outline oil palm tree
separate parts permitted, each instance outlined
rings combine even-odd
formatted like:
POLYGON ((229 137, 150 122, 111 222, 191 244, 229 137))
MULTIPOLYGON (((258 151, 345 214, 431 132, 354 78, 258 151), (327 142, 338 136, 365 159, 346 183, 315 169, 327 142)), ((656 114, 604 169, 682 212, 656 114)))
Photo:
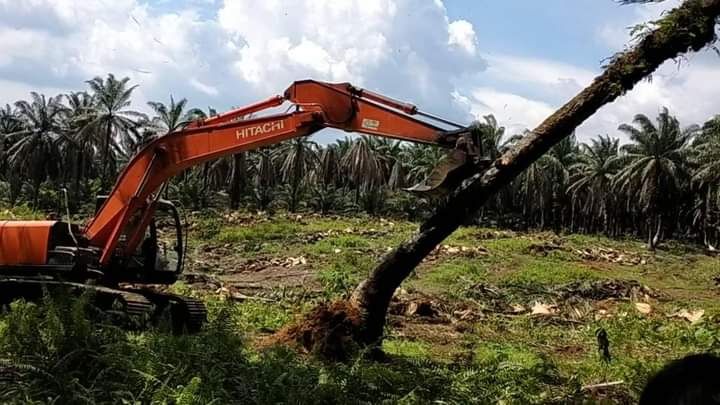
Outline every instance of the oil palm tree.
POLYGON ((251 166, 254 196, 258 207, 262 210, 267 210, 274 199, 274 190, 277 180, 275 167, 273 161, 273 148, 266 148, 251 152, 249 156, 252 162, 251 166))
POLYGON ((421 182, 427 178, 433 170, 445 156, 445 151, 440 148, 428 145, 414 144, 410 144, 405 147, 401 155, 408 168, 407 173, 407 182, 410 184, 416 184, 421 182))
POLYGON ((505 134, 505 127, 499 126, 495 117, 491 114, 483 117, 483 121, 476 121, 471 124, 471 131, 475 140, 475 142, 481 146, 484 156, 492 160, 497 159, 506 147, 504 138, 505 134))
POLYGON ((600 136, 591 140, 590 144, 582 144, 579 151, 575 157, 576 163, 570 166, 571 175, 570 182, 567 192, 570 196, 573 209, 571 220, 571 229, 573 228, 575 216, 574 208, 582 203, 582 212, 586 219, 602 218, 604 232, 608 232, 610 216, 609 207, 612 195, 609 191, 614 177, 619 167, 617 158, 619 150, 619 139, 606 136, 600 136))
POLYGON ((65 95, 65 100, 67 104, 62 120, 63 126, 67 136, 63 138, 62 147, 62 151, 66 158, 65 159, 71 167, 65 175, 73 178, 73 194, 76 196, 80 188, 80 184, 93 170, 96 151, 92 144, 88 143, 86 139, 78 136, 80 132, 93 118, 93 114, 96 110, 95 99, 88 93, 83 91, 81 92, 75 92, 65 95))
POLYGON ((281 144, 276 151, 276 158, 278 161, 279 172, 284 182, 288 182, 288 207, 291 212, 296 212, 299 205, 303 182, 311 171, 314 169, 318 162, 317 156, 315 152, 318 145, 307 137, 298 137, 281 144))
POLYGON ((567 195, 566 190, 569 184, 570 172, 569 168, 574 164, 579 148, 575 134, 573 133, 562 140, 552 148, 543 160, 545 165, 544 168, 551 181, 551 193, 550 197, 552 218, 552 224, 556 232, 559 232, 561 228, 565 226, 566 220, 569 216, 570 200, 567 195))
MULTIPOLYGON (((712 245, 710 235, 710 219, 715 211, 720 217, 720 116, 717 116, 705 124, 701 133, 695 141, 693 146, 694 150, 694 162, 697 166, 692 179, 699 192, 702 208, 700 213, 702 217, 703 227, 703 238, 704 243, 709 249, 714 250, 718 248, 712 245)), ((716 228, 715 233, 717 234, 720 230, 716 228)), ((720 227, 720 219, 718 224, 720 227)))
POLYGON ((339 190, 343 185, 342 177, 341 159, 338 142, 324 147, 318 147, 316 153, 318 157, 318 163, 310 176, 310 191, 312 195, 310 202, 314 208, 323 213, 325 213, 337 206, 342 195, 339 190))
POLYGON ((15 113, 14 109, 7 103, 4 108, 0 108, 0 176, 5 175, 6 153, 7 151, 13 143, 13 135, 22 129, 22 123, 18 116, 15 113))
POLYGON ((372 191, 382 185, 384 178, 384 171, 383 160, 374 147, 372 139, 368 136, 363 135, 354 140, 341 160, 341 165, 346 172, 350 181, 356 188, 356 204, 359 200, 360 194, 372 191))
MULTIPOLYGON (((510 137, 506 139, 505 134, 505 127, 499 125, 494 115, 490 114, 483 117, 483 121, 475 121, 470 125, 471 133, 476 144, 480 145, 483 157, 493 161, 506 151, 509 145, 518 140, 519 136, 510 137)), ((505 187, 492 197, 492 199, 485 205, 496 212, 498 225, 504 223, 504 216, 505 212, 512 202, 512 187, 505 187)), ((480 211, 479 220, 482 222, 485 216, 485 207, 480 211)))
POLYGON ((668 108, 663 108, 658 116, 655 124, 646 116, 642 114, 635 115, 633 125, 625 124, 619 125, 619 130, 627 134, 632 143, 622 147, 623 154, 619 158, 624 166, 620 171, 614 181, 616 189, 632 201, 636 201, 638 208, 648 217, 648 248, 654 250, 662 235, 664 218, 674 213, 675 201, 689 176, 687 162, 689 151, 688 145, 694 133, 699 129, 696 125, 683 129, 677 119, 669 114, 668 108))
POLYGON ((18 117, 23 124, 23 129, 15 133, 19 138, 8 150, 8 163, 15 172, 27 179, 33 188, 33 203, 37 208, 41 182, 48 179, 55 178, 61 170, 62 155, 58 144, 64 135, 61 119, 66 109, 61 102, 62 96, 48 97, 33 92, 31 94, 32 102, 19 101, 15 104, 17 111, 18 117))
POLYGON ((165 104, 161 102, 147 102, 148 106, 152 109, 155 115, 150 121, 151 125, 158 131, 160 136, 170 133, 182 128, 194 120, 200 118, 206 117, 206 115, 202 110, 195 108, 186 110, 187 103, 187 99, 183 98, 176 102, 171 94, 169 104, 165 104))
POLYGON ((129 143, 127 138, 132 137, 139 138, 138 121, 146 118, 144 114, 129 109, 132 93, 138 86, 128 86, 129 78, 118 79, 111 73, 105 79, 97 77, 86 82, 90 88, 96 103, 96 108, 88 118, 90 118, 87 123, 78 134, 78 138, 99 149, 102 162, 102 173, 101 180, 103 189, 107 189, 113 175, 111 168, 117 166, 117 156, 125 152, 122 147, 122 142, 129 143))

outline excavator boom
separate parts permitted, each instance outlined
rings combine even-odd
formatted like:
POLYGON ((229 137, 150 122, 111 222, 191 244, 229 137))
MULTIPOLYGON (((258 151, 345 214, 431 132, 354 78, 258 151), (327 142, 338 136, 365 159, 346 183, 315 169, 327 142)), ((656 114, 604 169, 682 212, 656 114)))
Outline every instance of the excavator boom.
POLYGON ((38 298, 48 289, 67 288, 77 292, 92 291, 103 308, 114 308, 120 303, 126 313, 154 317, 167 311, 177 315, 182 329, 197 330, 205 319, 203 302, 187 297, 132 286, 173 283, 182 270, 185 249, 181 221, 173 204, 160 198, 163 188, 169 179, 187 169, 221 157, 280 143, 293 138, 307 136, 325 128, 451 148, 450 158, 430 178, 432 184, 415 187, 409 191, 433 192, 463 180, 476 168, 479 156, 467 127, 421 112, 416 106, 343 83, 332 84, 310 80, 294 82, 284 93, 254 104, 193 122, 181 129, 151 141, 130 160, 119 176, 110 194, 101 198, 99 209, 83 229, 62 221, 0 222, 0 304, 10 301, 13 297, 38 298), (174 247, 168 250, 166 240, 169 235, 174 239, 174 247), (167 232, 168 222, 175 229, 174 236, 167 232), (170 215, 164 222, 158 218, 163 215, 170 215))
POLYGON ((90 245, 101 248, 100 264, 106 265, 114 254, 120 236, 124 234, 130 242, 125 247, 126 254, 134 251, 152 215, 152 197, 168 179, 186 169, 220 157, 279 143, 292 138, 306 136, 325 128, 330 128, 407 141, 449 147, 454 147, 462 131, 449 131, 410 115, 419 113, 415 106, 359 89, 347 83, 334 84, 305 80, 294 83, 281 95, 256 104, 192 123, 185 128, 157 139, 149 144, 132 159, 122 173, 105 203, 86 227, 84 233, 90 245), (290 112, 256 118, 242 119, 285 103, 290 103, 290 112), (126 229, 129 222, 136 223, 131 229, 126 229))

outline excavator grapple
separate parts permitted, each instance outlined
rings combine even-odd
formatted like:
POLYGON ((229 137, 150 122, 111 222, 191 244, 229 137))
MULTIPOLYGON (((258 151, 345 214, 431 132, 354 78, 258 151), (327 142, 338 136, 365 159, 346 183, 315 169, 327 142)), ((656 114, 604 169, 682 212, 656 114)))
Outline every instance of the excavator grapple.
POLYGON ((153 320, 169 314, 175 330, 192 332, 200 329, 206 317, 205 307, 199 300, 165 292, 159 286, 173 284, 182 273, 185 260, 186 241, 178 212, 173 204, 160 198, 168 180, 186 169, 222 157, 279 143, 289 139, 310 135, 324 128, 328 128, 439 146, 449 150, 449 154, 423 184, 413 187, 410 191, 437 194, 449 191, 483 168, 481 153, 473 141, 468 128, 420 111, 416 106, 343 83, 332 84, 310 80, 294 82, 283 94, 252 105, 193 122, 181 129, 151 141, 131 159, 119 176, 110 194, 99 199, 97 212, 83 227, 60 221, 0 221, 0 305, 18 298, 38 299, 47 291, 62 290, 72 294, 89 294, 99 307, 132 317, 153 320), (286 113, 274 114, 267 111, 288 104, 286 113))

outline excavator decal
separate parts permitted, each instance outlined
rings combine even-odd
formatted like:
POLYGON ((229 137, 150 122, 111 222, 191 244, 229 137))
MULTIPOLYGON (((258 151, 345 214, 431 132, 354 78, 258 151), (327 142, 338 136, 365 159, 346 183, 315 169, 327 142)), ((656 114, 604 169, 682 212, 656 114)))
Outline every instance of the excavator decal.
POLYGON ((281 120, 267 123, 253 127, 240 129, 236 131, 236 137, 238 140, 245 139, 259 135, 263 135, 274 131, 278 131, 284 129, 284 121, 281 120))

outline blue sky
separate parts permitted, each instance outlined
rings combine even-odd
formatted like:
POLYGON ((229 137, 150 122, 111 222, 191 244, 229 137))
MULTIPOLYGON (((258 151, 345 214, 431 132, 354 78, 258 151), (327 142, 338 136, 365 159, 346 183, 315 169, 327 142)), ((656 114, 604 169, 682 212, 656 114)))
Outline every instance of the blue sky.
MULTIPOLYGON (((676 0, 641 6, 621 6, 612 0, 265 0, 36 0, 30 1, 0 0, 0 103, 11 103, 33 91, 51 94, 83 89, 85 80, 109 72, 128 77, 138 86, 133 107, 147 112, 147 101, 167 101, 170 95, 188 98, 192 106, 225 109, 262 99, 282 91, 291 81, 310 77, 330 81, 347 81, 414 103, 431 112, 467 123, 492 112, 511 134, 533 127, 587 84, 599 73, 604 59, 621 50, 628 41, 628 26, 654 19, 680 2, 676 0)), ((582 141, 601 133, 619 136, 617 124, 631 121, 635 113, 654 115, 665 105, 687 125, 708 119, 718 112, 720 58, 709 51, 691 56, 680 68, 669 62, 647 81, 585 123, 577 132, 582 141)), ((320 137, 324 142, 336 135, 320 137)))
POLYGON ((596 28, 610 22, 622 28, 634 19, 632 7, 620 6, 611 0, 548 0, 536 1, 450 0, 445 3, 450 19, 465 19, 473 23, 477 35, 480 48, 489 53, 510 53, 535 57, 561 60, 590 68, 596 67, 602 57, 608 56, 608 45, 596 40, 596 28))

